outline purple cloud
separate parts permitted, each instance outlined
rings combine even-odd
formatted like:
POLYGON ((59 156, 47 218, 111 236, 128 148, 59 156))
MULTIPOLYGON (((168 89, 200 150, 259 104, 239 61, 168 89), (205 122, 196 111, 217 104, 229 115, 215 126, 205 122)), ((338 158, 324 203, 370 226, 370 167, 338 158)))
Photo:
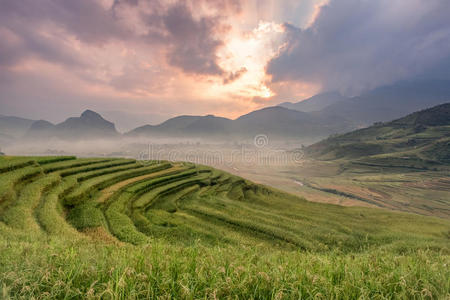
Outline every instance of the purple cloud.
POLYGON ((164 48, 167 53, 167 62, 187 73, 214 75, 222 75, 223 71, 217 63, 216 51, 224 44, 217 35, 224 30, 223 18, 220 14, 231 10, 236 13, 239 9, 239 1, 235 0, 223 1, 177 1, 167 5, 165 1, 153 0, 146 1, 130 0, 123 1, 116 0, 111 7, 104 7, 100 1, 84 0, 71 1, 55 0, 44 0, 40 1, 28 0, 19 1, 13 0, 2 0, 0 6, 0 66, 13 65, 26 58, 34 56, 52 62, 63 64, 84 66, 83 58, 77 56, 77 52, 40 33, 48 28, 60 28, 67 33, 76 37, 81 43, 100 47, 106 43, 114 40, 125 42, 132 47, 138 43, 143 43, 152 48, 159 46, 164 48), (195 16, 193 11, 199 4, 207 5, 217 11, 213 15, 195 16), (130 7, 134 7, 138 20, 134 20, 129 16, 120 12, 130 7), (136 30, 134 22, 142 21, 147 27, 145 34, 136 30), (151 10, 140 12, 141 3, 151 10))
MULTIPOLYGON (((329 4, 322 7, 314 23, 305 30, 286 24, 286 44, 279 54, 268 63, 267 71, 272 77, 272 82, 291 81, 301 81, 321 84, 324 90, 339 89, 350 94, 395 81, 419 76, 431 68, 436 72, 441 61, 450 57, 450 2, 446 0, 414 0, 406 2, 402 0, 365 1, 361 0, 331 0, 329 4)), ((448 68, 448 64, 439 67, 448 68)))

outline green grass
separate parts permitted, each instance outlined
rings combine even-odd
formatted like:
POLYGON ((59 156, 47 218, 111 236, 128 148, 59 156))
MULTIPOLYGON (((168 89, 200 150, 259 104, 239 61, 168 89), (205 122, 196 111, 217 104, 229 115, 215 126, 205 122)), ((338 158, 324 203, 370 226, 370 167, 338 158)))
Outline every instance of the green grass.
POLYGON ((124 180, 142 175, 151 173, 166 169, 171 166, 168 164, 154 165, 148 166, 144 166, 138 163, 134 166, 127 165, 100 171, 96 170, 81 174, 76 177, 82 176, 81 180, 82 182, 79 186, 72 190, 64 199, 65 203, 70 205, 74 205, 87 199, 89 196, 97 191, 124 180))
POLYGON ((62 180, 59 185, 54 187, 41 197, 41 201, 35 212, 37 221, 45 232, 50 236, 60 239, 76 239, 81 237, 80 233, 73 227, 66 220, 63 216, 63 208, 59 200, 59 196, 67 189, 71 187, 72 182, 66 180, 62 180))
POLYGON ((315 203, 205 166, 156 162, 146 165, 130 160, 119 159, 21 158, 0 160, 4 206, 0 213, 0 298, 35 298, 40 299, 69 298, 103 298, 110 299, 161 298, 184 299, 210 298, 253 299, 371 299, 375 298, 422 299, 442 299, 450 297, 450 220, 372 208, 346 207, 315 203))
POLYGON ((110 161, 113 159, 108 159, 100 160, 97 158, 84 158, 86 159, 81 158, 83 159, 78 159, 76 163, 70 160, 64 160, 56 163, 46 164, 48 165, 43 165, 43 169, 45 173, 49 173, 53 172, 60 171, 67 169, 72 169, 78 167, 89 166, 87 165, 97 164, 110 161))
POLYGON ((53 241, 49 244, 0 242, 0 250, 4 259, 0 262, 2 291, 4 298, 12 297, 25 298, 35 297, 52 299, 63 298, 145 299, 158 297, 176 299, 216 298, 247 299, 435 299, 448 297, 450 272, 448 266, 449 258, 428 250, 400 254, 387 250, 374 250, 369 253, 343 254, 339 252, 317 253, 275 250, 258 246, 254 247, 206 246, 196 244, 186 247, 179 247, 155 241, 148 247, 116 246, 101 246, 85 242, 70 244, 53 241))
POLYGON ((39 204, 40 199, 46 191, 50 189, 54 185, 60 183, 60 177, 56 175, 51 175, 49 176, 43 176, 32 182, 21 189, 19 195, 11 205, 6 209, 2 215, 2 221, 11 227, 29 231, 40 232, 40 229, 33 215, 35 209, 39 204))
POLYGON ((5 172, 0 174, 0 211, 2 211, 16 199, 17 195, 15 188, 22 183, 26 182, 30 179, 41 174, 42 170, 34 165, 24 165, 24 167, 13 170, 9 172, 5 172))

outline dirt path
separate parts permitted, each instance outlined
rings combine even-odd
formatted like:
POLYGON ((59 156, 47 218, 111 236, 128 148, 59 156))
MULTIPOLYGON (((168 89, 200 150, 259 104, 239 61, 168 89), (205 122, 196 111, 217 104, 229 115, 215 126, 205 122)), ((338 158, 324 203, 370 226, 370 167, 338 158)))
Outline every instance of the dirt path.
POLYGON ((139 181, 145 179, 159 176, 166 173, 171 172, 182 169, 182 164, 175 164, 173 167, 160 171, 153 173, 143 175, 136 177, 131 178, 127 180, 122 181, 105 189, 101 191, 101 195, 99 196, 97 200, 99 203, 103 203, 117 191, 123 187, 131 183, 139 181))

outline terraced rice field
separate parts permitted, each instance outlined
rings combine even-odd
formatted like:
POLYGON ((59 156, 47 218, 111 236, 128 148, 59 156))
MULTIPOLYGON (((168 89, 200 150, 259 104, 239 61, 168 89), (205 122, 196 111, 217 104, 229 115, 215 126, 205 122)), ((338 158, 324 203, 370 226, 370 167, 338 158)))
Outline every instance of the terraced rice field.
POLYGON ((367 208, 352 208, 314 203, 246 180, 212 168, 187 163, 155 162, 144 163, 130 159, 55 157, 7 157, 0 160, 0 235, 0 289, 4 297, 71 298, 83 297, 102 298, 134 298, 163 296, 179 298, 216 297, 274 298, 278 295, 295 298, 301 293, 305 298, 329 297, 342 298, 350 291, 355 296, 381 295, 385 297, 396 291, 405 296, 421 296, 425 288, 438 297, 449 296, 449 258, 450 224, 448 220, 367 208), (392 260, 385 266, 400 277, 406 266, 394 262, 406 252, 417 273, 405 279, 407 286, 385 286, 382 280, 375 286, 366 286, 365 281, 371 278, 369 258, 375 251, 380 251, 392 260), (327 280, 337 280, 331 274, 346 264, 370 272, 365 276, 345 272, 334 285, 327 280), (307 254, 323 260, 323 266, 317 266, 314 274, 303 273, 309 262, 307 254), (325 289, 317 289, 316 282, 300 283, 298 278, 309 279, 317 275, 323 277, 325 289), (135 268, 127 275, 134 280, 129 283, 113 271, 124 267, 135 268), (341 291, 335 290, 343 283, 350 285, 356 275, 358 283, 341 291), (65 265, 57 267, 52 255, 64 257, 65 265), (51 286, 58 282, 67 288, 55 291, 51 286), (241 268, 245 275, 240 280, 234 272, 241 268), (332 263, 337 252, 342 259, 339 263, 332 263), (214 277, 216 281, 208 283, 207 274, 214 277), (426 263, 421 260, 424 255, 430 259, 426 263), (245 281, 250 288, 239 285, 245 281), (121 261, 111 262, 119 256, 121 261), (186 279, 187 274, 196 278, 186 279), (352 256, 354 261, 346 262, 352 256))

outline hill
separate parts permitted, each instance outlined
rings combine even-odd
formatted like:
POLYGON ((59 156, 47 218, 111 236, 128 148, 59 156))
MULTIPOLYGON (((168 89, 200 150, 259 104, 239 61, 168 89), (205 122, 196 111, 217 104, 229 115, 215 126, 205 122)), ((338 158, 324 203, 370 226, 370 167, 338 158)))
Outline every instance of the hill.
POLYGON ((346 120, 340 119, 333 119, 324 117, 310 113, 302 112, 281 107, 267 107, 242 116, 235 120, 235 129, 243 132, 247 132, 249 136, 254 136, 258 134, 264 134, 281 138, 284 137, 313 138, 321 137, 340 132, 344 132, 353 127, 346 120))
POLYGON ((259 134, 264 134, 269 136, 274 139, 295 138, 295 139, 310 138, 315 138, 315 139, 339 132, 343 132, 353 127, 350 123, 340 118, 333 118, 323 117, 316 114, 301 112, 281 107, 268 107, 242 116, 234 120, 212 116, 181 116, 170 119, 163 123, 155 126, 147 125, 134 129, 125 135, 130 136, 182 137, 207 137, 217 139, 223 139, 224 137, 243 138, 252 138, 259 134))
POLYGON ((210 115, 205 116, 180 116, 172 118, 158 125, 147 125, 139 127, 126 134, 129 136, 138 136, 147 135, 161 137, 184 137, 188 136, 193 137, 199 137, 220 135, 221 136, 231 134, 231 126, 232 120, 225 118, 217 117, 210 115))
POLYGON ((450 102, 432 108, 413 113, 405 117, 386 123, 378 123, 372 126, 341 135, 332 137, 308 147, 307 152, 314 157, 322 159, 363 158, 372 162, 379 161, 392 161, 396 160, 411 166, 426 167, 426 165, 450 164, 450 102))
POLYGON ((0 157, 0 276, 2 295, 6 298, 62 298, 66 297, 83 298, 154 298, 159 297, 204 298, 210 295, 219 298, 271 298, 275 295, 288 298, 346 298, 350 295, 355 298, 384 298, 394 295, 403 298, 420 297, 425 288, 438 298, 448 294, 448 245, 450 224, 448 220, 369 208, 345 207, 308 202, 302 198, 290 195, 211 168, 185 163, 172 163, 161 161, 141 162, 129 159, 54 157, 0 157))
POLYGON ((35 121, 26 133, 26 138, 49 138, 54 137, 62 139, 82 139, 103 138, 114 137, 119 134, 116 130, 114 124, 106 120, 99 114, 90 110, 86 110, 78 117, 73 117, 69 118, 63 122, 55 125, 47 121, 43 120, 35 121))

